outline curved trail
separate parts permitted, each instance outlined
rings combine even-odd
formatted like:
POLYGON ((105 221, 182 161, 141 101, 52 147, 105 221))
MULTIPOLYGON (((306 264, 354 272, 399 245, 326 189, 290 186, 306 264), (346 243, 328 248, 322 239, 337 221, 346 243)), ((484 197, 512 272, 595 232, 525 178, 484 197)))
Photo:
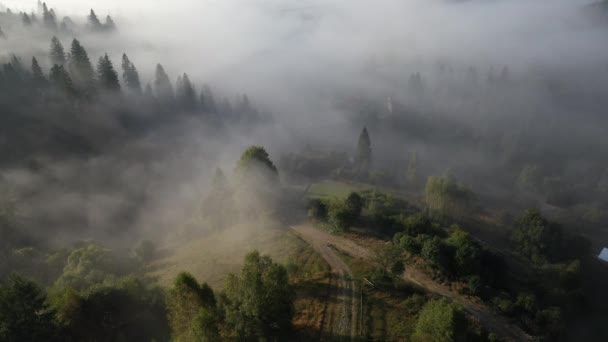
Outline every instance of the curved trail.
MULTIPOLYGON (((356 328, 357 312, 353 295, 354 284, 351 271, 332 248, 332 246, 347 253, 352 256, 372 261, 374 254, 367 249, 346 238, 333 235, 305 224, 291 227, 294 232, 313 247, 328 263, 332 270, 332 282, 336 283, 333 278, 337 279, 336 289, 330 294, 330 298, 336 298, 335 303, 326 303, 326 313, 322 325, 322 340, 327 336, 326 331, 331 332, 330 336, 347 336, 348 321, 350 318, 350 335, 351 339, 357 336, 356 328), (348 315, 349 303, 351 315, 348 315)), ((447 287, 437 283, 425 274, 413 267, 408 267, 402 277, 407 280, 418 285, 426 290, 461 304, 465 311, 480 321, 485 327, 499 335, 507 341, 530 341, 531 337, 518 327, 510 323, 507 319, 492 312, 485 305, 474 302, 464 296, 456 293, 447 287)))
POLYGON ((357 311, 354 296, 355 285, 353 280, 352 273, 350 269, 331 247, 333 244, 331 239, 319 234, 326 234, 333 238, 333 236, 306 225, 290 227, 295 233, 312 246, 315 251, 328 263, 331 268, 330 294, 328 300, 325 304, 321 326, 321 340, 352 339, 356 336, 357 311))

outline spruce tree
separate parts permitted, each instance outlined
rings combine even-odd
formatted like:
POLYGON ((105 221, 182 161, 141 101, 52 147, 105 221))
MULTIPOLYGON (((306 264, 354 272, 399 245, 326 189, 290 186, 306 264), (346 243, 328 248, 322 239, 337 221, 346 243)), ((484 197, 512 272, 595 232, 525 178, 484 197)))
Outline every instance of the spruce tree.
POLYGON ((54 11, 50 11, 47 6, 46 3, 43 3, 43 22, 46 28, 51 30, 55 30, 57 29, 57 25, 55 16, 54 11))
POLYGON ((120 85, 117 72, 115 70, 111 61, 106 53, 103 57, 100 57, 98 63, 97 68, 98 78, 102 89, 113 92, 120 91, 120 85))
POLYGON ((103 28, 101 23, 93 9, 91 9, 88 18, 88 24, 90 29, 94 31, 99 31, 103 28))
POLYGON ((57 37, 54 36, 51 41, 50 56, 50 58, 51 64, 56 65, 61 65, 61 66, 65 65, 66 61, 66 56, 65 51, 63 46, 57 37))
POLYGON ((32 59, 32 66, 31 70, 32 76, 32 81, 34 88, 40 89, 41 88, 45 87, 47 83, 47 79, 46 79, 40 66, 36 58, 34 56, 32 59))
POLYGON ((122 61, 122 67, 123 73, 122 75, 124 83, 128 89, 132 92, 136 94, 141 94, 142 92, 141 85, 138 72, 136 68, 132 62, 131 62, 126 54, 123 54, 122 61))
POLYGON ((158 64, 156 68, 155 80, 154 83, 156 94, 159 99, 166 100, 170 101, 174 99, 174 93, 172 85, 170 80, 162 65, 158 64))
POLYGON ((217 112, 217 108, 212 90, 209 86, 205 84, 201 93, 200 97, 201 109, 206 112, 213 113, 217 112))
POLYGON ((115 23, 111 17, 109 16, 111 15, 107 15, 104 26, 104 30, 110 32, 116 31, 116 27, 115 23))
POLYGON ((371 141, 366 127, 364 127, 359 137, 355 159, 355 164, 359 172, 364 174, 368 174, 371 164, 372 158, 371 141))
POLYGON ((196 92, 189 79, 188 75, 185 72, 180 79, 179 83, 177 93, 178 100, 183 109, 188 111, 192 111, 196 110, 198 105, 196 97, 196 92))
POLYGON ((75 87, 74 89, 73 83, 69 75, 65 69, 64 66, 55 64, 51 69, 49 79, 54 88, 61 93, 68 95, 72 95, 76 94, 75 87))
POLYGON ((91 96, 95 90, 95 72, 86 51, 77 39, 73 39, 70 52, 69 69, 70 73, 75 85, 78 89, 82 90, 85 96, 91 96))
POLYGON ((23 13, 22 16, 22 22, 24 26, 29 27, 32 25, 32 22, 29 15, 27 13, 23 13))

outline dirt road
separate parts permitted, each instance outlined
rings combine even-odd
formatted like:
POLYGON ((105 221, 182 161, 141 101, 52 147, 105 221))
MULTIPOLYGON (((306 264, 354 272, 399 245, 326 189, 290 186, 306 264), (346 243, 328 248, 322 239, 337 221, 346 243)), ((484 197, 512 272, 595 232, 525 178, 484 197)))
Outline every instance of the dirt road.
MULTIPOLYGON (((331 247, 332 246, 354 257, 369 260, 373 260, 373 253, 369 250, 344 237, 336 236, 308 225, 299 225, 291 227, 294 232, 313 247, 329 264, 340 285, 336 295, 338 306, 327 303, 329 315, 325 317, 323 331, 331 331, 339 336, 345 336, 348 327, 347 321, 350 317, 350 334, 351 338, 356 336, 357 311, 354 306, 352 272, 331 247), (336 311, 339 315, 339 320, 335 318, 336 311), (347 315, 349 310, 352 315, 347 315)), ((422 272, 413 267, 407 267, 403 278, 425 289, 425 290, 461 304, 468 313, 480 321, 483 326, 508 341, 528 341, 532 338, 518 327, 509 323, 505 318, 495 314, 487 307, 455 292, 443 285, 439 284, 422 272)))
POLYGON ((354 297, 355 285, 350 268, 341 259, 331 247, 333 241, 352 248, 361 248, 350 241, 333 240, 331 235, 309 226, 302 225, 300 226, 295 226, 291 228, 295 233, 308 243, 324 258, 331 268, 330 298, 325 304, 321 326, 321 340, 352 340, 356 335, 357 310, 354 297))

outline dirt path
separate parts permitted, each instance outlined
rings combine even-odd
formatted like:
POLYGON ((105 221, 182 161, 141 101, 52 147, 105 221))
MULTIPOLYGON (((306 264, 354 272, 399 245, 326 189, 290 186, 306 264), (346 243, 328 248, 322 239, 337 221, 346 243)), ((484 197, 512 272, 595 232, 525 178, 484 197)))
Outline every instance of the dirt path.
MULTIPOLYGON (((311 245, 328 263, 342 284, 340 287, 342 290, 337 302, 342 304, 342 312, 347 313, 348 304, 350 300, 352 317, 350 337, 356 337, 356 315, 355 304, 352 291, 350 291, 350 299, 345 298, 350 282, 350 289, 354 289, 354 283, 344 276, 348 275, 352 280, 352 273, 349 268, 332 249, 331 246, 343 251, 354 257, 369 260, 373 259, 373 253, 369 250, 344 237, 336 236, 308 225, 299 225, 291 228, 295 233, 311 245)), ((423 288, 427 291, 460 303, 467 312, 479 320, 483 326, 496 333, 507 341, 528 341, 532 338, 518 327, 509 323, 505 318, 495 314, 487 307, 455 292, 443 285, 437 283, 425 274, 412 266, 406 268, 403 278, 423 288)), ((340 331, 345 332, 344 320, 336 324, 335 320, 329 320, 325 325, 338 326, 340 331)), ((343 320, 348 315, 341 315, 343 320)))
POLYGON ((356 249, 361 247, 349 241, 331 240, 331 235, 309 226, 302 225, 292 227, 293 231, 304 240, 310 244, 326 261, 331 268, 330 294, 325 306, 321 326, 321 340, 352 339, 356 336, 356 329, 357 315, 356 304, 354 298, 355 285, 353 279, 351 270, 330 246, 337 242, 356 249))

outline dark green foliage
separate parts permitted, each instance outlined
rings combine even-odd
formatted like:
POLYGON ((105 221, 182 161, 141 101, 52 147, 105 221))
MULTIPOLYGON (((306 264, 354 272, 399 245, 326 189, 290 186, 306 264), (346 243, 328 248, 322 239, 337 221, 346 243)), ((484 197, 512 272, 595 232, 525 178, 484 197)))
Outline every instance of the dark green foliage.
POLYGON ((201 308, 198 314, 194 319, 192 324, 193 336, 195 341, 200 342, 211 342, 220 341, 221 339, 218 327, 218 322, 217 318, 209 309, 201 308))
POLYGON ((430 235, 434 233, 434 230, 431 219, 426 214, 422 212, 418 212, 401 219, 401 222, 403 226, 404 233, 410 236, 415 237, 421 234, 428 234, 430 235))
POLYGON ((226 324, 232 332, 231 334, 239 340, 286 340, 290 335, 292 327, 291 322, 294 312, 293 302, 295 293, 289 284, 287 272, 284 267, 273 262, 269 256, 261 256, 257 251, 246 255, 245 264, 239 275, 230 275, 227 280, 225 293, 226 297, 225 311, 226 317, 226 324))
POLYGON ((117 72, 115 70, 112 63, 107 54, 99 59, 97 66, 97 77, 102 88, 107 91, 114 92, 120 91, 120 85, 117 72))
POLYGON ((363 199, 358 193, 354 192, 353 192, 348 195, 348 196, 345 201, 346 206, 350 209, 352 214, 357 218, 360 216, 364 203, 363 199))
POLYGON ((446 241, 447 245, 452 248, 453 257, 451 258, 452 262, 452 273, 462 276, 475 274, 479 274, 481 269, 482 255, 483 251, 481 246, 469 236, 469 234, 456 227, 446 241))
POLYGON ((340 231, 347 231, 355 223, 357 218, 350 207, 342 200, 334 200, 329 204, 328 215, 328 222, 335 230, 340 231))
POLYGON ((240 179, 247 178, 253 172, 259 173, 260 172, 272 178, 278 178, 278 172, 276 167, 269 157, 269 155, 262 146, 251 146, 244 151, 239 160, 236 167, 235 172, 240 179))
POLYGON ((562 246, 562 232, 560 227, 544 218, 538 209, 531 209, 526 212, 524 216, 516 222, 512 237, 516 251, 530 260, 540 264, 557 260, 562 246))
POLYGON ((52 65, 59 65, 61 66, 65 65, 66 61, 66 56, 64 48, 62 44, 57 37, 54 36, 51 41, 50 54, 50 60, 52 65))
POLYGON ((167 303, 168 316, 173 335, 174 341, 197 341, 195 337, 195 333, 203 333, 202 328, 209 329, 206 325, 209 324, 207 317, 203 317, 203 322, 198 322, 197 316, 201 315, 210 315, 215 314, 216 301, 215 296, 211 288, 205 283, 201 285, 197 281, 190 273, 180 273, 175 280, 173 288, 169 292, 167 303))
POLYGON ((46 341, 61 340, 58 335, 58 331, 54 319, 54 313, 46 303, 45 294, 40 290, 36 284, 27 280, 23 279, 16 275, 11 275, 0 287, 0 341, 12 342, 31 341, 46 341))
POLYGON ((432 300, 426 303, 420 314, 416 324, 415 334, 411 337, 415 341, 449 342, 462 341, 466 341, 466 321, 462 309, 455 304, 448 303, 444 298, 440 300, 432 300))
POLYGON ((322 201, 318 199, 310 199, 308 202, 308 217, 314 220, 321 222, 326 220, 328 216, 328 209, 326 204, 322 201))
POLYGON ((438 216, 459 219, 463 218, 469 211, 471 207, 473 199, 473 194, 468 188, 463 185, 458 183, 449 176, 438 177, 430 176, 427 181, 425 189, 425 201, 431 213, 438 216))
POLYGON ((169 336, 169 330, 165 308, 163 291, 158 288, 148 288, 135 278, 127 278, 111 284, 99 285, 81 293, 77 293, 70 289, 58 290, 50 300, 58 311, 58 318, 72 341, 136 341, 167 340, 169 336))
POLYGON ((371 141, 366 127, 364 127, 359 137, 355 157, 355 166, 356 170, 360 175, 364 176, 368 176, 371 166, 372 160, 372 156, 371 141))
POLYGON ((440 238, 435 236, 427 239, 423 242, 421 249, 421 256, 428 262, 435 267, 441 270, 449 270, 449 265, 448 267, 449 261, 448 250, 443 242, 440 238))
POLYGON ((139 74, 134 64, 131 62, 126 54, 123 54, 122 59, 122 72, 123 70, 122 77, 123 81, 127 89, 135 94, 140 95, 142 91, 139 74))

